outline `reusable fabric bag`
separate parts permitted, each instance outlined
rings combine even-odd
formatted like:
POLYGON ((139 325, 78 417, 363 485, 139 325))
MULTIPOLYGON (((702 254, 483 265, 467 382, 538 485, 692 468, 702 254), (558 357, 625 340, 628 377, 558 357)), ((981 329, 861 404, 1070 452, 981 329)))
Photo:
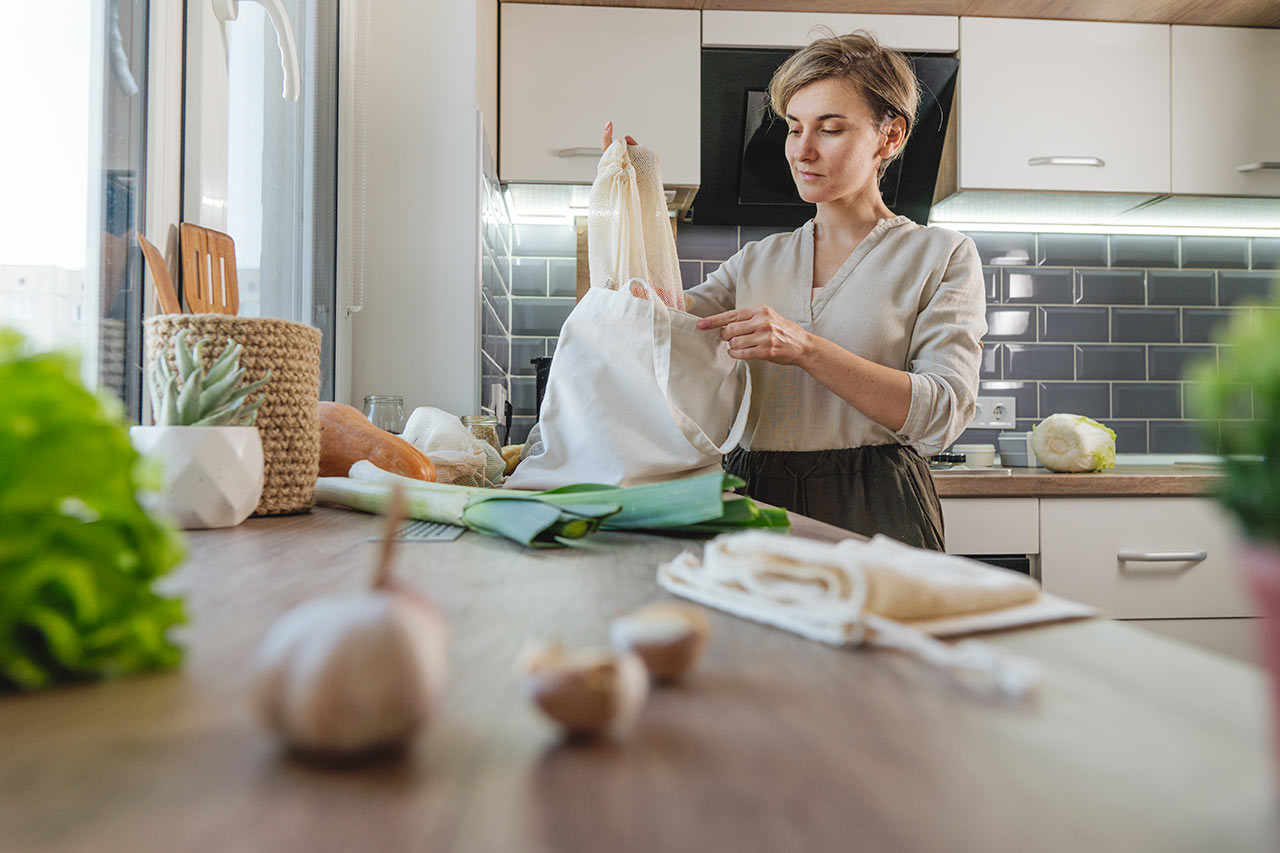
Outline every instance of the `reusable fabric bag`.
POLYGON ((750 402, 750 374, 744 361, 733 359, 717 331, 696 329, 697 317, 680 310, 684 298, 655 155, 619 140, 604 153, 592 190, 592 212, 588 230, 592 285, 571 313, 561 331, 548 377, 538 427, 543 451, 524 459, 503 485, 518 489, 544 489, 585 482, 628 485, 668 480, 720 469, 723 454, 736 446, 744 433, 750 402), (643 222, 655 219, 652 207, 660 204, 661 229, 649 228, 650 241, 646 243, 643 222), (663 286, 629 272, 656 273, 663 286))

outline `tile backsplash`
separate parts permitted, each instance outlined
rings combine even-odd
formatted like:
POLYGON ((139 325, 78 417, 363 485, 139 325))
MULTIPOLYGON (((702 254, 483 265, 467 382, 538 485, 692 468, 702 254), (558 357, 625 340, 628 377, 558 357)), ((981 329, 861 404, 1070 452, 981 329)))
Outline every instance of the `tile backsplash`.
MULTIPOLYGON (((1018 429, 1029 429, 1041 418, 1060 410, 1094 417, 1116 430, 1119 453, 1217 452, 1216 442, 1205 442, 1203 424, 1196 419, 1184 375, 1190 362, 1217 359, 1220 347, 1211 341, 1222 322, 1241 312, 1277 310, 1250 306, 1268 297, 1280 259, 1280 238, 1153 235, 1068 234, 970 231, 984 264, 989 332, 985 339, 979 393, 1017 398, 1018 429)), ((554 354, 556 334, 573 305, 577 239, 572 225, 513 225, 510 269, 511 295, 511 389, 516 411, 512 441, 522 441, 536 417, 532 357, 554 354)), ((696 285, 744 244, 787 228, 680 225, 677 246, 685 288, 696 285)), ((960 442, 994 443, 998 430, 967 429, 960 442)))
MULTIPOLYGON (((484 408, 495 409, 492 386, 501 385, 509 395, 513 352, 511 332, 511 217, 505 198, 492 174, 491 161, 486 160, 486 174, 482 181, 482 208, 480 292, 481 328, 481 401, 484 408)), ((503 412, 495 412, 501 424, 503 412)))

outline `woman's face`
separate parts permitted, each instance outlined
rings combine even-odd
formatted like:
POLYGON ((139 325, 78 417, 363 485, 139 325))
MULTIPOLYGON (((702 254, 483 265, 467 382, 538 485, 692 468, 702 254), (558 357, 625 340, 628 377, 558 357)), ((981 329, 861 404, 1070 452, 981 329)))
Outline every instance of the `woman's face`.
POLYGON ((880 160, 892 154, 901 144, 906 121, 898 117, 881 127, 861 93, 851 84, 841 80, 827 78, 810 83, 795 93, 786 106, 786 119, 789 131, 785 150, 795 183, 803 200, 810 203, 829 202, 856 195, 878 185, 878 167, 880 160))

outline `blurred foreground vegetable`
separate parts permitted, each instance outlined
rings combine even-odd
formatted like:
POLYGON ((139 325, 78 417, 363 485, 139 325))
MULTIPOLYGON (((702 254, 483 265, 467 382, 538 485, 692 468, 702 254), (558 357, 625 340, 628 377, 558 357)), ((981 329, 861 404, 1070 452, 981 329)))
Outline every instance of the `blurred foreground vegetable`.
POLYGON ((116 401, 90 392, 78 381, 76 359, 61 353, 27 354, 23 337, 13 330, 0 329, 0 536, 0 687, 36 688, 61 680, 125 673, 177 664, 182 652, 167 639, 166 630, 183 620, 181 601, 156 595, 150 583, 179 563, 184 551, 176 530, 150 517, 136 498, 143 474, 116 401))
POLYGON ((458 525, 532 546, 564 545, 602 529, 662 532, 670 534, 709 535, 748 528, 786 530, 789 526, 785 510, 758 507, 749 499, 723 494, 743 481, 718 473, 628 488, 582 483, 545 492, 476 488, 421 482, 386 472, 365 461, 352 466, 350 478, 321 477, 317 483, 316 502, 333 503, 369 512, 381 512, 389 497, 391 482, 405 485, 409 517, 458 525))

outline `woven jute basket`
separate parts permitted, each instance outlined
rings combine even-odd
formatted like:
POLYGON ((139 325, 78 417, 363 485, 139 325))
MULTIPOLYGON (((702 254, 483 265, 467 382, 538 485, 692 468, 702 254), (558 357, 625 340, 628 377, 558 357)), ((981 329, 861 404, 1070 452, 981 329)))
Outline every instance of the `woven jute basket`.
POLYGON ((264 454, 264 488, 254 515, 274 515, 304 512, 312 508, 319 467, 320 437, 318 414, 321 332, 309 326, 280 319, 211 314, 167 314, 154 316, 144 321, 147 369, 161 352, 173 364, 173 339, 183 329, 190 329, 188 345, 202 338, 211 338, 202 355, 206 368, 225 349, 228 339, 243 346, 239 364, 246 370, 246 381, 256 381, 271 371, 271 379, 260 393, 265 396, 256 416, 264 454))

